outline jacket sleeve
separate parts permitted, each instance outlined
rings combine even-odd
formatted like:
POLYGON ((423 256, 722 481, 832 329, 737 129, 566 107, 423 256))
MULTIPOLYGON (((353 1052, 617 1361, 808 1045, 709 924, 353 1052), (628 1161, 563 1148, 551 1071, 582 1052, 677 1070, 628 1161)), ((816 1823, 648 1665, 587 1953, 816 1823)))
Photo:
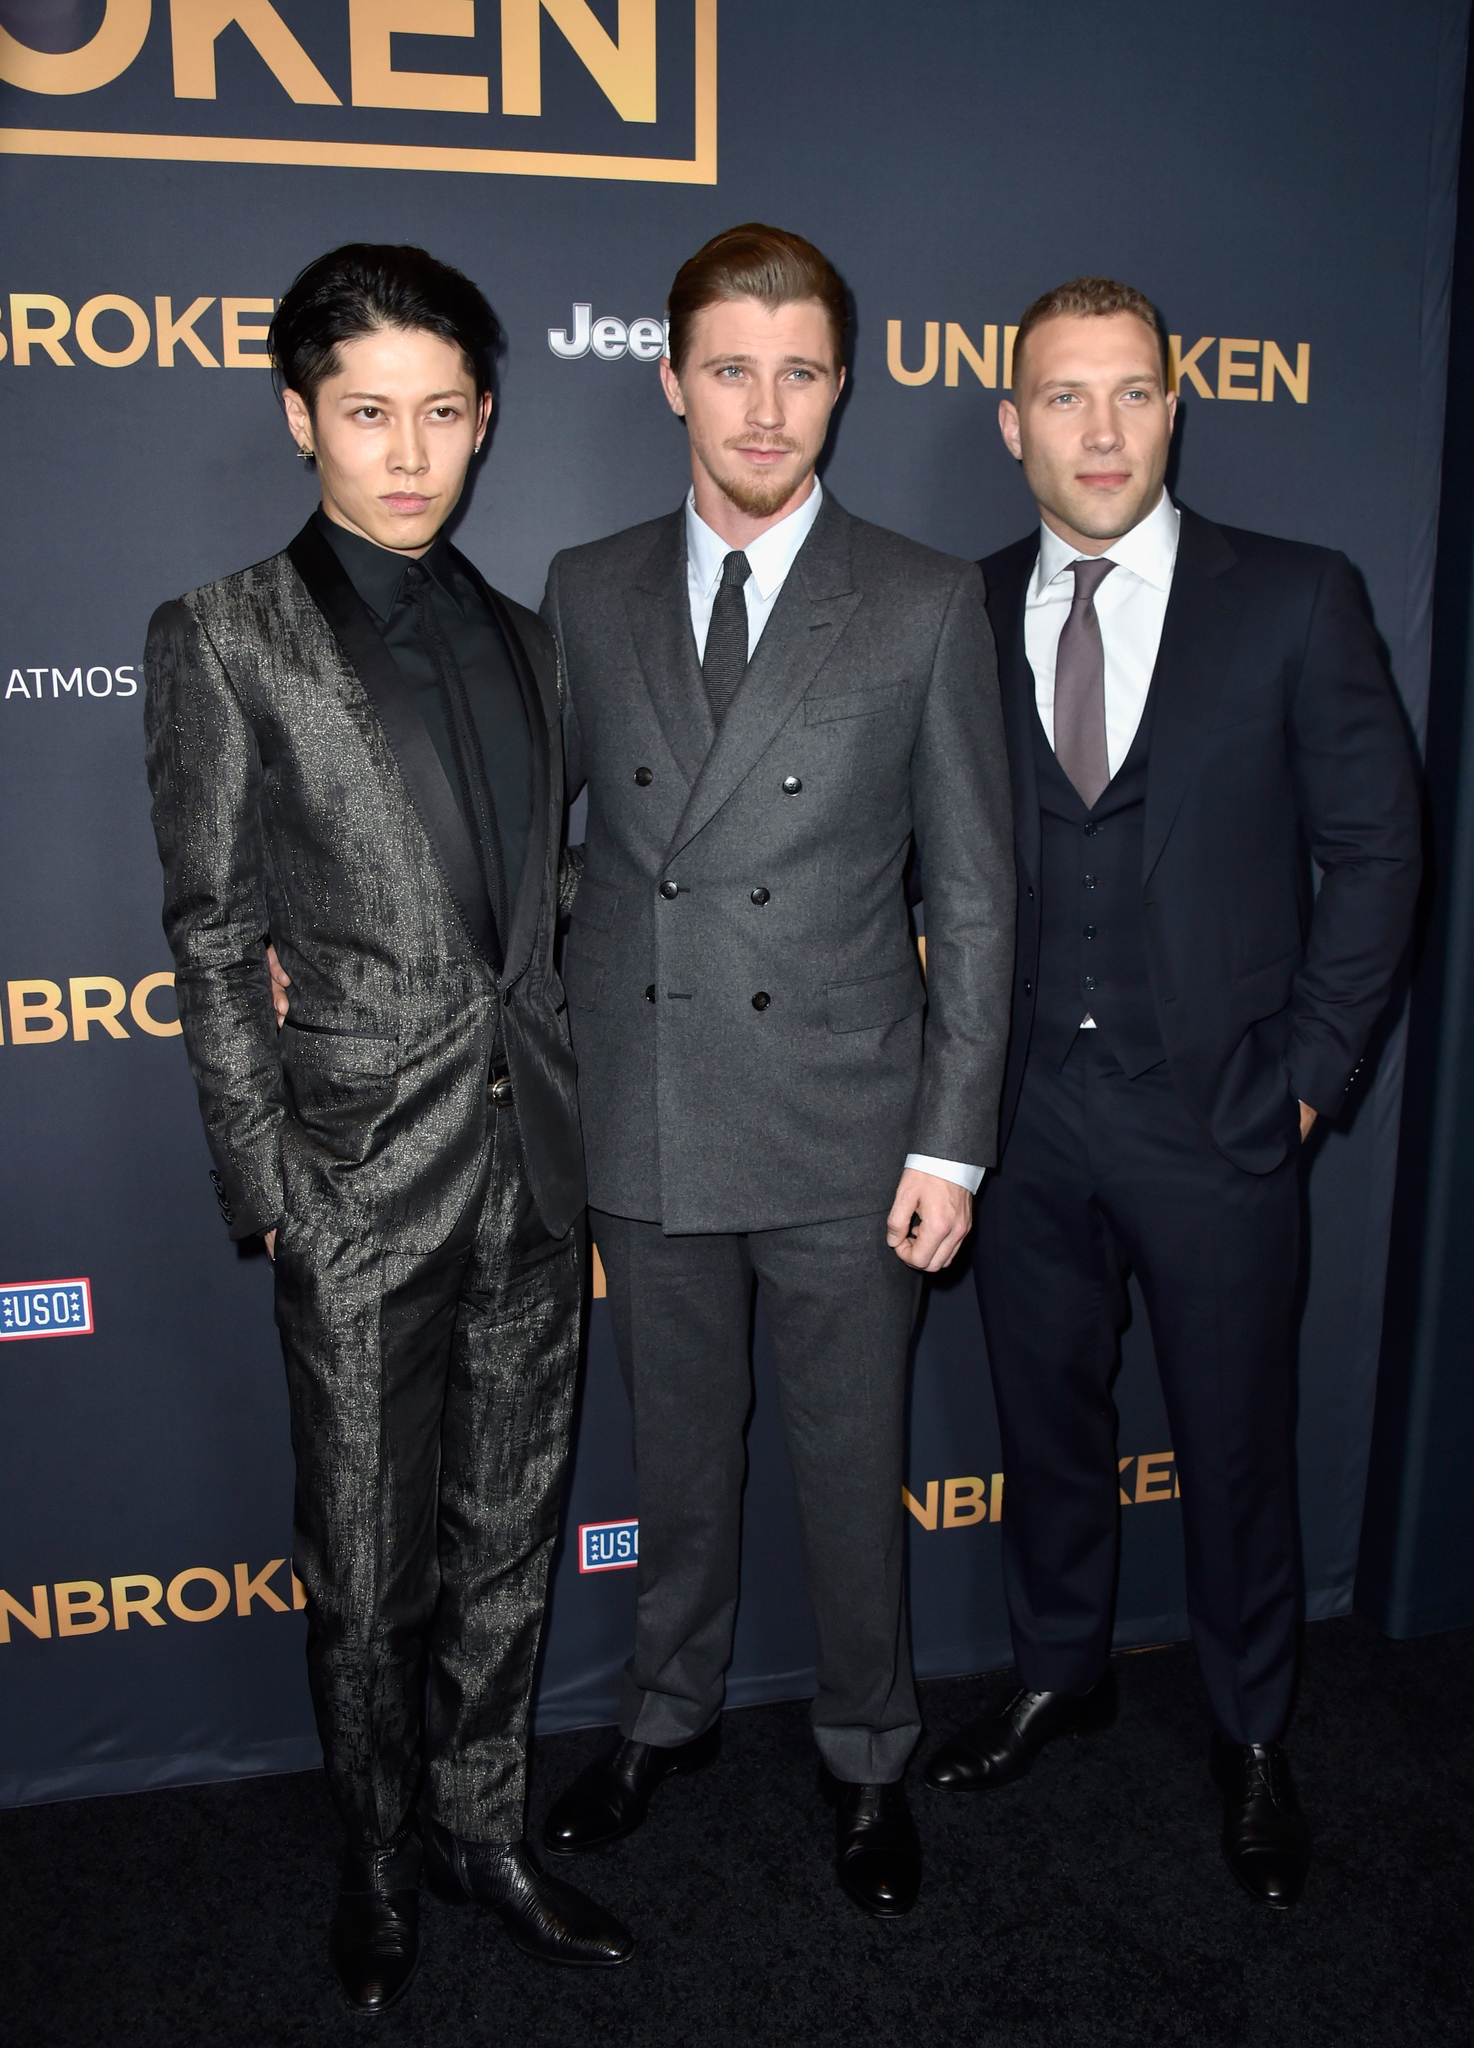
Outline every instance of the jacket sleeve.
POLYGON ((1367 607, 1346 557, 1329 554, 1314 601, 1301 668, 1291 701, 1292 763, 1309 850, 1321 872, 1303 963, 1293 985, 1288 1065, 1297 1098, 1324 1114, 1336 1113, 1359 1063, 1372 1027, 1387 1001, 1411 931, 1421 867, 1421 821, 1419 779, 1412 745, 1367 607))
POLYGON ((550 566, 540 616, 554 638, 561 685, 566 796, 570 803, 580 794, 585 782, 579 725, 560 612, 559 571, 560 557, 555 557, 550 566))
POLYGON ((911 768, 913 822, 919 863, 925 875, 927 1004, 921 1091, 907 1151, 984 1168, 996 1164, 999 1107, 1011 1007, 1016 894, 1011 795, 994 644, 979 571, 970 566, 960 574, 946 607, 911 768))
POLYGON ((160 607, 150 624, 145 657, 145 740, 154 827, 164 874, 164 930, 175 961, 180 1017, 227 1225, 236 1240, 272 1229, 284 1213, 279 1134, 288 1112, 265 955, 268 927, 259 816, 261 768, 255 737, 217 652, 187 603, 175 601, 160 607))

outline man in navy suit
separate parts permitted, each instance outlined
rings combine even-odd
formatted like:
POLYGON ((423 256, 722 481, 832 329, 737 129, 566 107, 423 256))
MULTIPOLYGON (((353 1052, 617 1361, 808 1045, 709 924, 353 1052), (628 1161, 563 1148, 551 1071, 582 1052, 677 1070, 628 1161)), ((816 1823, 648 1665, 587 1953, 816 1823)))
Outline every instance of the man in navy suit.
POLYGON ((1017 1778, 1051 1738, 1107 1724, 1115 1708, 1109 1657, 1119 1527, 1112 1380, 1134 1270, 1151 1325, 1180 1477, 1190 1623, 1216 1724, 1210 1761, 1224 1798, 1224 1853, 1236 1877, 1262 1902, 1288 1907, 1303 1889, 1310 1849, 1282 1745, 1294 1685, 1299 1597, 1292 1430, 1292 1304, 1299 1259, 1299 1150, 1317 1116, 1340 1110, 1408 941, 1419 874, 1419 802, 1415 762, 1371 619, 1342 554, 1216 525, 1174 504, 1163 486, 1175 410, 1159 317, 1137 291, 1088 277, 1041 297, 1020 322, 1001 429, 1039 504, 1040 527, 982 564, 996 638, 1013 788, 1018 876, 1018 939, 999 1169, 982 1191, 975 1266, 1009 1480, 1003 1562, 1021 1690, 1002 1710, 962 1730, 931 1759, 929 1784, 969 1792, 1017 1778))

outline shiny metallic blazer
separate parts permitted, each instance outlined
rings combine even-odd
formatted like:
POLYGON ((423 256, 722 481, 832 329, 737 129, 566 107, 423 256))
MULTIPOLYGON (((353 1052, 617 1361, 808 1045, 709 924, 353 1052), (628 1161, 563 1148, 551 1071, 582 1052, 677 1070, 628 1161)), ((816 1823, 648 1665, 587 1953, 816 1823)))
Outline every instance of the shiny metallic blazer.
POLYGON ((534 823, 503 964, 475 849, 425 726, 373 621, 330 548, 310 523, 285 552, 162 606, 151 621, 146 654, 145 732, 154 824, 165 877, 164 928, 176 962, 180 1014, 227 1223, 236 1238, 274 1227, 326 1240, 371 1231, 389 1250, 430 1251, 446 1239, 473 1186, 487 1136, 487 1085, 500 1025, 533 1196, 547 1228, 561 1236, 585 1202, 574 1063, 553 955, 563 814, 558 675, 553 641, 537 617, 478 582, 501 628, 524 695, 534 754, 534 823), (276 1031, 265 958, 270 937, 292 981, 290 1023, 276 1031))

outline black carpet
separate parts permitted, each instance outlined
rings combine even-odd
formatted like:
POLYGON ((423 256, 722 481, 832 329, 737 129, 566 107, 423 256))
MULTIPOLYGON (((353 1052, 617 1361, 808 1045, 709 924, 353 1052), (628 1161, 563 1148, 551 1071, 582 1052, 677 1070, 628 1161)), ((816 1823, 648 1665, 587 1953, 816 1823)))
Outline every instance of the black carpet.
MULTIPOLYGON (((919 1909, 895 1925, 868 1922, 837 1892, 828 1863, 832 1823, 817 1794, 804 1708, 788 1705, 729 1714, 721 1760, 702 1776, 662 1787, 647 1827, 616 1849, 559 1868, 605 1900, 641 1937, 636 1961, 617 1973, 556 1970, 521 1957, 493 1920, 426 1901, 421 1973, 402 2005, 378 2021, 355 2018, 340 2004, 324 1954, 338 1833, 319 1773, 31 1809, 0 1816, 0 2038, 23 2048, 240 2045, 549 2043, 549 2048, 693 2048, 693 2044, 794 2044, 794 2048, 1058 2048, 1115 2043, 1427 2048, 1474 2043, 1474 1887, 1468 1858, 1474 1803, 1474 1632, 1393 1644, 1352 1620, 1312 1626, 1291 1749, 1317 1852, 1306 1899, 1288 1916, 1266 1911, 1238 1892, 1218 1855, 1218 1803, 1204 1767, 1209 1725, 1190 1650, 1177 1647, 1118 1658, 1122 1714, 1112 1733, 1049 1750, 1025 1782, 977 1801, 930 1793, 911 1775, 928 1872, 919 1909)), ((608 1736, 594 1730, 545 1740, 536 1753, 532 1819, 608 1736)), ((1000 1676, 924 1687, 929 1746, 1008 1683, 1000 1676)))

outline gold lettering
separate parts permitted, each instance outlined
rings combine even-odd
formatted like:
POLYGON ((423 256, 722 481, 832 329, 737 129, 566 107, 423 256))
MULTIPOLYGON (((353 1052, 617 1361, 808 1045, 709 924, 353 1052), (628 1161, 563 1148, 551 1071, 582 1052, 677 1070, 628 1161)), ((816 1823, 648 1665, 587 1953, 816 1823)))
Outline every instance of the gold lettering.
POLYGON ((887 322, 887 365, 889 372, 896 381, 907 386, 918 386, 930 382, 935 376, 940 358, 940 323, 933 321, 924 323, 925 350, 923 364, 919 371, 911 371, 905 368, 902 354, 902 321, 892 320, 887 322))
POLYGON ((130 66, 142 48, 150 26, 151 0, 107 0, 101 25, 90 41, 69 52, 44 52, 33 50, 0 27, 0 80, 37 94, 72 95, 93 91, 111 82, 130 66))
POLYGON ((215 302, 213 297, 197 297, 176 323, 173 317, 171 297, 155 296, 155 327, 158 363, 161 367, 174 368, 176 345, 182 341, 197 361, 204 367, 220 367, 217 361, 194 330, 195 322, 215 302))
POLYGON ((1297 344, 1296 369, 1292 372, 1284 355, 1274 341, 1266 340, 1263 345, 1263 376, 1260 396, 1264 402, 1273 400, 1275 379, 1278 375, 1296 403, 1305 404, 1308 400, 1310 346, 1306 342, 1297 344))
POLYGON ((1001 1520, 1003 1500, 1004 1476, 1000 1471, 992 1475, 990 1520, 995 1523, 1001 1520))
POLYGON ((591 1292, 593 1299, 607 1298, 607 1280, 598 1248, 590 1242, 591 1292))
POLYGON ((179 1619, 192 1622, 203 1622, 216 1618, 230 1602, 231 1587, 222 1574, 210 1568, 192 1568, 179 1573, 171 1580, 165 1597, 170 1610, 179 1619), (190 1607, 183 1599, 184 1588, 197 1581, 205 1582, 213 1588, 214 1599, 208 1607, 190 1607))
POLYGON ((1208 336, 1199 339, 1185 358, 1181 353, 1181 335, 1171 335, 1169 339, 1169 388, 1174 392, 1180 391, 1182 378, 1186 376, 1201 397, 1211 399, 1215 395, 1198 367, 1199 359, 1214 341, 1214 337, 1208 336))
POLYGON ((475 36, 474 0, 349 0, 352 93, 353 105, 485 114, 489 112, 489 80, 483 76, 396 70, 393 65, 392 35, 475 36))
POLYGON ((293 101, 299 104, 342 105, 340 100, 269 0, 171 0, 174 97, 213 100, 217 97, 215 43, 228 26, 237 25, 293 101))
POLYGON ((97 1581, 58 1582, 53 1586, 58 1636, 87 1635, 109 1628, 109 1616, 103 1603, 104 1597, 103 1587, 97 1581))
POLYGON ((1258 400, 1259 390, 1242 388, 1241 380, 1247 377, 1257 383, 1259 373, 1258 366, 1246 359, 1251 355, 1257 355, 1261 346, 1258 340, 1236 338, 1219 338, 1217 395, 1219 399, 1258 400))
POLYGON ((943 1490, 943 1511, 942 1520, 944 1528, 967 1526, 987 1519, 986 1487, 984 1481, 977 1477, 961 1477, 946 1480, 943 1490))
POLYGON ((175 977, 172 972, 159 972, 143 978, 134 988, 129 999, 129 1010, 135 1024, 147 1034, 159 1037, 170 1037, 182 1034, 182 1025, 179 1020, 162 1022, 155 1019, 148 1009, 149 998, 156 989, 174 985, 175 977))
POLYGON ((1011 389, 1013 378, 1013 361, 1014 347, 1018 330, 1016 325, 1009 325, 1004 327, 1004 352, 1003 383, 1004 389, 1011 389))
POLYGON ((17 367, 29 367, 31 346, 39 345, 58 366, 75 366, 74 360, 61 344, 71 325, 71 314, 64 301, 51 294, 12 294, 10 300, 15 363, 17 367), (51 317, 51 325, 37 328, 30 323, 31 313, 48 313, 51 317))
MULTIPOLYGON (((1118 1460, 1118 1478, 1133 1461, 1133 1457, 1129 1456, 1118 1460)), ((1118 1486, 1119 1500, 1120 1504, 1132 1505, 1132 1496, 1118 1486)))
POLYGON ((1172 1498, 1172 1478, 1170 1470, 1174 1461, 1174 1453, 1161 1453, 1138 1456, 1134 1500, 1137 1505, 1172 1498))
POLYGON ((275 302, 268 298, 227 298, 222 299, 222 340, 224 367, 271 367, 271 358, 265 351, 245 350, 245 342, 265 341, 269 325, 255 322, 243 323, 240 317, 243 313, 272 313, 275 302))
POLYGON ((0 1588, 0 1644, 8 1644, 10 1640, 10 1621, 12 1617, 38 1638, 50 1638, 52 1633, 47 1587, 42 1584, 33 1586, 33 1608, 29 1610, 21 1604, 5 1589, 0 1588))
POLYGON ((160 1580, 150 1575, 136 1574, 111 1579, 111 1589, 114 1626, 120 1632, 128 1631, 130 1616, 137 1615, 151 1627, 165 1627, 164 1619, 157 1611, 158 1604, 165 1594, 160 1580))
POLYGON ((11 1038, 13 1046, 44 1044, 54 1042, 66 1036, 68 1028, 67 1020, 61 1012, 61 991, 59 985, 48 980, 12 980, 7 985, 11 1038))
POLYGON ((960 358, 965 358, 981 383, 988 388, 997 388, 997 326, 992 324, 986 325, 984 331, 984 354, 980 357, 965 331, 958 323, 949 321, 945 328, 945 357, 944 384, 951 388, 959 384, 960 358))
POLYGON ((585 0, 502 0, 502 113, 531 116, 541 115, 541 15, 546 11, 624 122, 654 122, 657 117, 656 0, 618 0, 617 41, 610 37, 585 0))
POLYGON ((286 1561, 282 1557, 270 1561, 254 1578, 249 1576, 248 1565, 244 1563, 234 1564, 234 1575, 236 1610, 239 1616, 250 1616, 252 1598, 259 1598, 271 1609, 278 1612, 287 1612, 287 1604, 267 1583, 271 1577, 286 1561))
POLYGON ((80 1042, 87 1041, 91 1024, 98 1023, 111 1038, 125 1039, 130 1035, 117 1020, 127 999, 127 993, 122 983, 108 976, 71 977, 69 984, 71 1018, 73 1037, 80 1042), (104 999, 100 1004, 89 1002, 89 996, 99 991, 104 999))
POLYGON ((104 294, 91 299, 78 312, 75 329, 78 345, 90 360, 104 367, 126 367, 137 361, 146 351, 150 337, 150 325, 144 309, 131 299, 113 294, 104 294), (95 338, 94 323, 103 312, 119 312, 127 318, 132 328, 131 341, 121 350, 107 350, 95 338))
POLYGON ((902 1491, 903 1504, 928 1531, 935 1531, 938 1525, 938 1509, 939 1481, 929 1480, 926 1485, 925 1508, 920 1504, 903 1484, 902 1491))

